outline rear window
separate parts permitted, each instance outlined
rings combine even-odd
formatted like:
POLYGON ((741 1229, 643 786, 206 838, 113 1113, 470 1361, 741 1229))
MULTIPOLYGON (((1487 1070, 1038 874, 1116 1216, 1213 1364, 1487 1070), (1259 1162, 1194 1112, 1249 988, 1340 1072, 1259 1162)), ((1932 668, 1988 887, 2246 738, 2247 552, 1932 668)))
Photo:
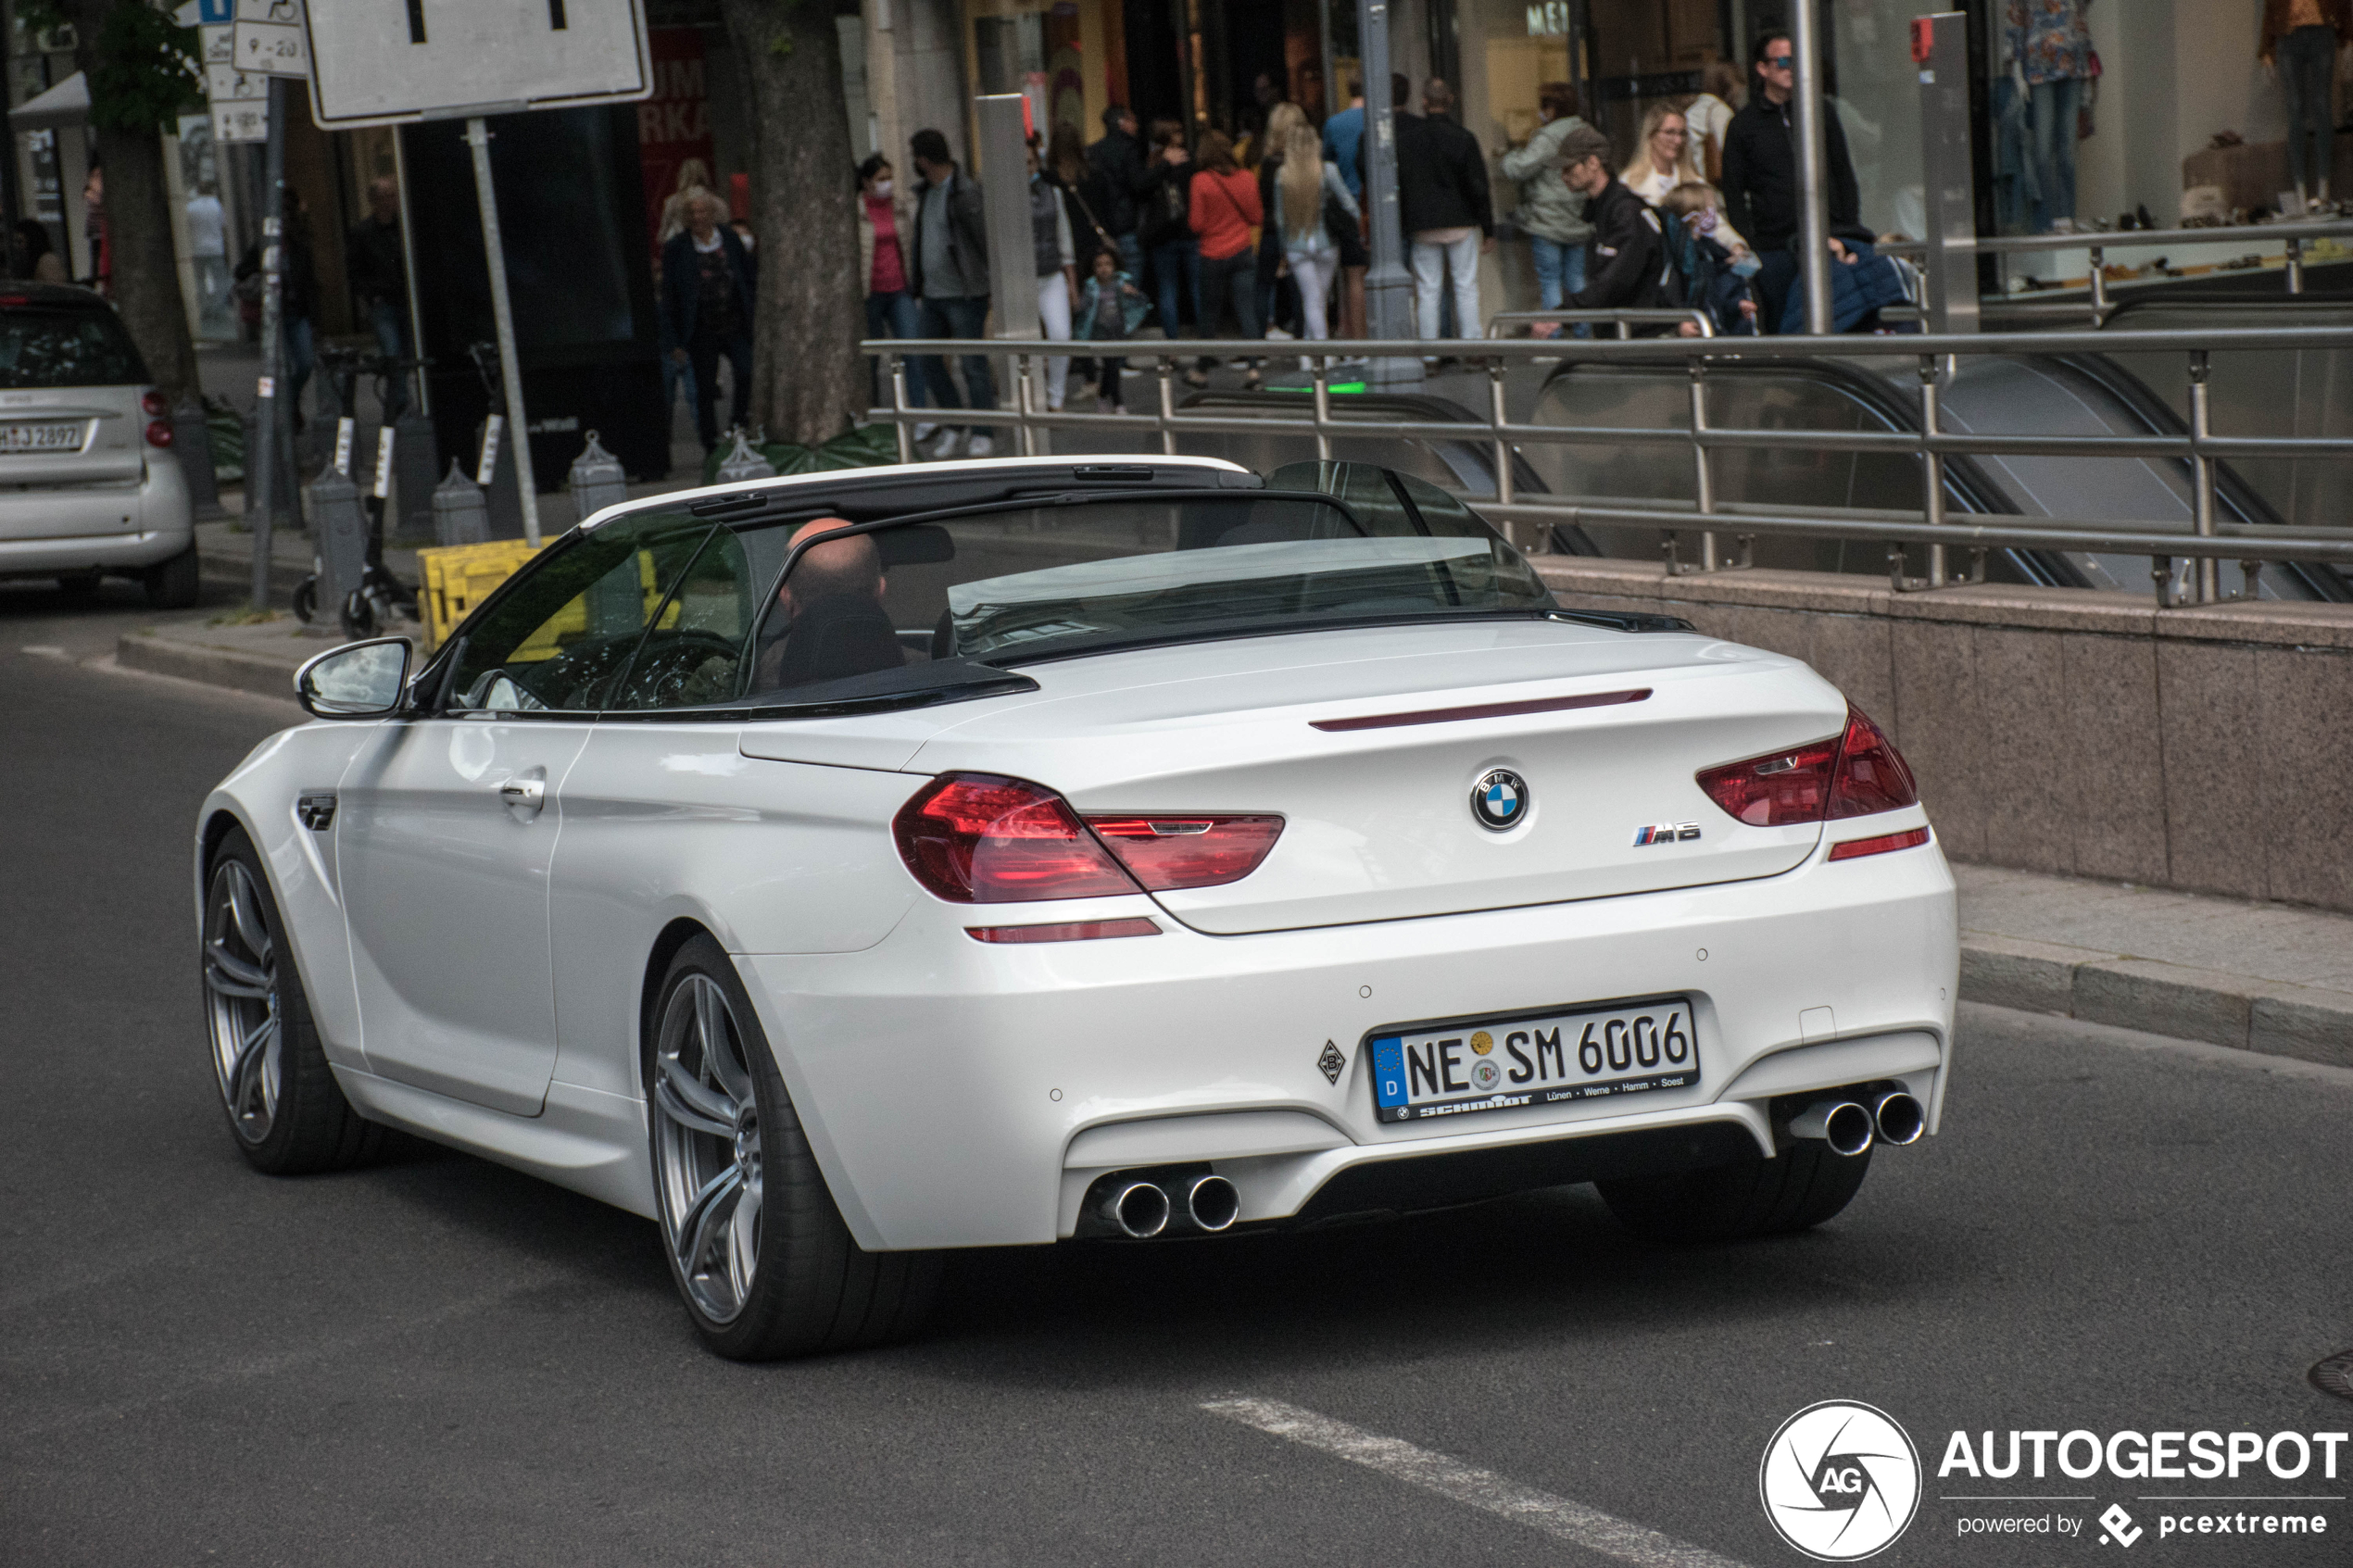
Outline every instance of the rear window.
POLYGON ((20 307, 0 310, 0 388, 49 388, 145 384, 149 379, 145 364, 115 314, 106 309, 47 309, 20 307))

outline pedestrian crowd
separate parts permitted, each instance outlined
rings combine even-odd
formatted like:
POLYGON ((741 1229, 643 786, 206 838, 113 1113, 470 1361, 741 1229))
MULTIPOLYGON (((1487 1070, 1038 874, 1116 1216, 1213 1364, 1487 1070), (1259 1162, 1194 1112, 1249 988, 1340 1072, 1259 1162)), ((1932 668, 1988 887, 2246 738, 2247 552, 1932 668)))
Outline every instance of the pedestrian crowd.
MULTIPOLYGON (((1276 91, 1242 135, 1210 129, 1190 139, 1175 119, 1144 124, 1122 105, 1104 110, 1102 137, 1088 145, 1067 122, 1033 140, 1026 171, 1038 319, 1046 339, 1080 345, 1129 340, 1150 320, 1164 336, 1320 341, 1365 337, 1367 120, 1361 88, 1352 84, 1349 104, 1319 126, 1276 91)), ((1776 31, 1757 40, 1747 82, 1732 62, 1712 63, 1696 95, 1651 105, 1629 150, 1581 118, 1572 84, 1543 84, 1535 132, 1499 160, 1518 198, 1510 223, 1528 243, 1541 310, 1670 308, 1702 311, 1718 334, 1773 332, 1802 328, 1791 45, 1776 31)), ((856 171, 869 337, 981 338, 989 312, 990 274, 981 182, 956 162, 944 132, 927 128, 912 137, 912 185, 878 153, 856 171)), ((1418 337, 1478 339, 1485 328, 1479 263, 1496 249, 1498 224, 1486 150, 1456 119, 1453 86, 1431 78, 1418 94, 1402 74, 1390 81, 1397 192, 1418 337)), ((1903 278, 1857 221, 1857 182, 1835 114, 1824 119, 1831 240, 1839 330, 1875 327, 1874 310, 1903 296, 1903 278)), ((997 407, 989 360, 979 355, 910 361, 907 400, 938 415, 914 431, 930 456, 990 454, 992 434, 955 414, 997 407)), ((1073 354, 1046 360, 1045 403, 1056 411, 1090 387, 1098 412, 1123 409, 1119 356, 1073 354)), ((1259 386, 1271 350, 1238 362, 1245 387, 1259 386)), ((1215 361, 1203 356, 1184 375, 1202 386, 1215 361)), ((1565 324, 1539 321, 1535 335, 1558 336, 1565 324)))

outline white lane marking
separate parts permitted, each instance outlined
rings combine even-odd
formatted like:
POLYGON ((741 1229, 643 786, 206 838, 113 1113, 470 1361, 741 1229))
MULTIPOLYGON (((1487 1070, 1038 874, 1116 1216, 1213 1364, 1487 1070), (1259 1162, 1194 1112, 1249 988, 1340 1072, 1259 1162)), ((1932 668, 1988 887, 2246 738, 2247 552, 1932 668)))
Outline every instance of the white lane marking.
POLYGON ((66 651, 62 646, 51 645, 22 645, 19 651, 30 656, 61 659, 68 658, 66 651))
POLYGON ((1639 1568, 1745 1568, 1736 1561, 1651 1529, 1403 1441, 1367 1431, 1302 1408, 1278 1401, 1238 1397, 1202 1402, 1202 1410, 1360 1465, 1639 1568))

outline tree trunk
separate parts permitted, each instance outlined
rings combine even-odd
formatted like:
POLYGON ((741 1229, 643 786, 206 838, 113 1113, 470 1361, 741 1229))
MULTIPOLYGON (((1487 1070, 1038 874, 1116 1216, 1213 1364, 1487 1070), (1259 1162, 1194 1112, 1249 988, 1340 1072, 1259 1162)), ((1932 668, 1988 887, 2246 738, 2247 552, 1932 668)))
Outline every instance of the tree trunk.
MULTIPOLYGON (((157 133, 105 131, 96 138, 105 173, 105 207, 114 304, 158 388, 175 405, 198 392, 198 369, 184 307, 173 243, 169 193, 160 138, 157 133)), ((80 193, 69 193, 66 199, 80 200, 80 193)))
POLYGON ((751 418, 775 439, 813 445, 842 433, 867 405, 867 374, 855 348, 863 324, 864 279, 860 277, 852 151, 848 129, 838 36, 831 8, 813 0, 723 0, 723 16, 750 91, 755 141, 751 196, 759 276, 754 331, 751 418))
MULTIPOLYGON (((96 136, 96 154, 103 169, 107 248, 114 304, 158 388, 175 404, 199 392, 198 370, 179 278, 161 139, 156 131, 101 130, 96 136)), ((78 39, 77 62, 88 82, 97 81, 97 43, 107 14, 120 5, 141 4, 144 0, 73 0, 70 10, 78 39)), ((82 200, 81 191, 60 192, 66 203, 82 200)))

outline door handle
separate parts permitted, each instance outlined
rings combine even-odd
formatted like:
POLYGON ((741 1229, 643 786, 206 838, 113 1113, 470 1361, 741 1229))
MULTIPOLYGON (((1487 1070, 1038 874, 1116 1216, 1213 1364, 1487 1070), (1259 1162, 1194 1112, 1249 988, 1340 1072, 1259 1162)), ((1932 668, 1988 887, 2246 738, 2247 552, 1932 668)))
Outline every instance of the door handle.
POLYGON ((529 813, 535 813, 544 806, 546 787, 544 779, 537 777, 520 777, 507 781, 497 792, 504 805, 529 813))

